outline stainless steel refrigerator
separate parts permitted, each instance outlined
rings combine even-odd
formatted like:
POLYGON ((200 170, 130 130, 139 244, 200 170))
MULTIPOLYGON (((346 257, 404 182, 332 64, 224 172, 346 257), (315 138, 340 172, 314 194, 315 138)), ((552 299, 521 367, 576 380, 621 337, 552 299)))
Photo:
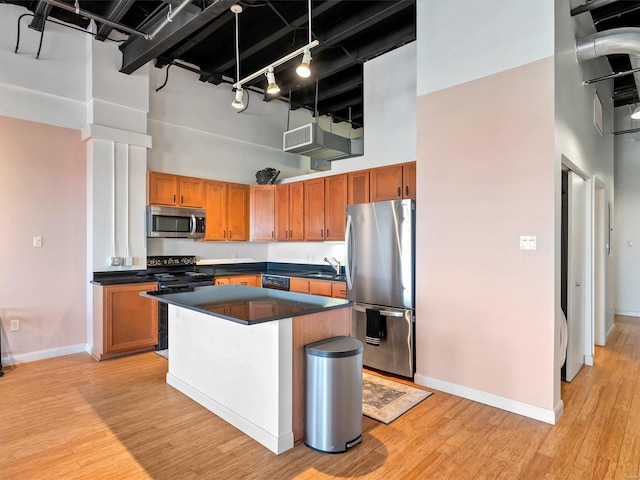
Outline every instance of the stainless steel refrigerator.
POLYGON ((347 298, 355 302, 352 319, 351 335, 364 342, 363 365, 383 371, 411 378, 415 371, 415 326, 414 300, 415 230, 415 201, 407 199, 351 205, 347 207, 345 243, 345 269, 347 284, 347 298))

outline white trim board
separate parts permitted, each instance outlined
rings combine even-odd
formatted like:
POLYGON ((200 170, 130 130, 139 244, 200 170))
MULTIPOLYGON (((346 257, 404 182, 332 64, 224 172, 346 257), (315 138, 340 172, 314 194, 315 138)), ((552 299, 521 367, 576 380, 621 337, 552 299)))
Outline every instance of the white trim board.
MULTIPOLYGON (((640 317, 640 312, 636 311, 622 310, 617 310, 617 309, 613 312, 617 315, 640 317)), ((607 332, 607 338, 608 336, 610 332, 607 332)))
POLYGON ((416 374, 414 380, 417 384, 440 391, 481 403, 550 424, 555 425, 564 412, 564 404, 561 399, 553 410, 546 409, 489 393, 460 385, 416 374))
POLYGON ((68 355, 78 353, 85 352, 90 354, 90 345, 86 344, 79 344, 56 348, 14 355, 10 354, 2 357, 2 366, 11 366, 22 363, 26 363, 41 360, 68 355))

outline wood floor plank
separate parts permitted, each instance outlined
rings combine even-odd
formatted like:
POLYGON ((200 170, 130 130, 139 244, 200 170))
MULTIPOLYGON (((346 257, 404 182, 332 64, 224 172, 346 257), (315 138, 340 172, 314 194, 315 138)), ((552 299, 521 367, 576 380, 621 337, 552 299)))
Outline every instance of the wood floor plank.
POLYGON ((130 479, 134 480, 195 479, 402 479, 590 479, 620 478, 626 480, 640 474, 640 318, 616 316, 616 326, 606 347, 596 347, 594 367, 583 367, 573 381, 561 385, 565 411, 556 427, 438 391, 388 426, 363 416, 363 442, 345 454, 329 455, 313 451, 301 443, 279 457, 165 383, 167 361, 153 352, 99 362, 84 353, 9 367, 0 382, 0 479, 130 479))

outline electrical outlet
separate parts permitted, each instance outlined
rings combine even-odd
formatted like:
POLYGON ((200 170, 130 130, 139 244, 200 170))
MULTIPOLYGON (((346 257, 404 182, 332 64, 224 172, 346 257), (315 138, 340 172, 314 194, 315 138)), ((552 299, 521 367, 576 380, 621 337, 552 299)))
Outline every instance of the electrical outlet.
POLYGON ((111 257, 110 260, 110 265, 113 266, 121 266, 123 262, 123 261, 122 257, 111 257))
POLYGON ((132 266, 133 262, 133 258, 131 257, 124 257, 124 266, 132 266))
POLYGON ((13 319, 12 321, 11 319, 10 331, 19 331, 20 329, 20 320, 18 319, 13 319))
POLYGON ((42 246, 42 237, 40 236, 33 236, 33 242, 32 244, 34 248, 41 248, 42 246))

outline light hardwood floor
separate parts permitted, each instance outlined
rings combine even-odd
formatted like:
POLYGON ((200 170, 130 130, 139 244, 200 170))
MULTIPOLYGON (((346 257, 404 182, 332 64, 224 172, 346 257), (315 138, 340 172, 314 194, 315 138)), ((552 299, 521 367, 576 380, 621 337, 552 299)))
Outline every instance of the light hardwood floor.
POLYGON ((84 353, 16 366, 0 379, 0 479, 232 479, 236 478, 285 479, 369 478, 374 479, 556 479, 613 479, 636 480, 640 473, 640 318, 618 317, 607 347, 596 349, 596 366, 583 368, 572 384, 562 383, 565 413, 556 427, 443 393, 438 392, 388 426, 363 417, 363 443, 344 454, 321 454, 301 444, 278 457, 166 384, 166 360, 152 352, 98 363, 84 353))

